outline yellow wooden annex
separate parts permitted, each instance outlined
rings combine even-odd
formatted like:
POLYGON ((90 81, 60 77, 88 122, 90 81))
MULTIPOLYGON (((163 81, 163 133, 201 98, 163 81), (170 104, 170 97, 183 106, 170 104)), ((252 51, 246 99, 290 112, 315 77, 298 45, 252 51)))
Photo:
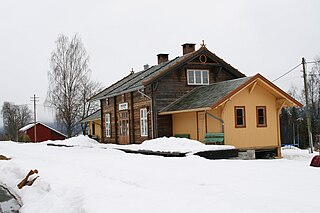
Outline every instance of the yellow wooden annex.
POLYGON ((206 86, 202 86, 195 89, 189 93, 163 109, 160 113, 161 115, 168 114, 172 114, 173 135, 180 134, 189 134, 191 139, 204 141, 206 133, 224 133, 224 144, 234 146, 240 150, 275 150, 278 157, 281 157, 280 124, 279 119, 280 112, 283 107, 302 107, 302 104, 297 101, 258 73, 252 77, 247 77, 216 83, 206 86))
POLYGON ((81 123, 87 123, 88 127, 88 134, 91 138, 95 139, 100 142, 101 140, 101 110, 99 110, 91 114, 82 120, 81 123))

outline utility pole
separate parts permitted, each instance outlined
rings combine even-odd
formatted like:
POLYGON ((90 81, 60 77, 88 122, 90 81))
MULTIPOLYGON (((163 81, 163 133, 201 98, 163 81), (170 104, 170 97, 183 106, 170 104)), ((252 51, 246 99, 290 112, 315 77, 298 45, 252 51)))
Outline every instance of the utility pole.
POLYGON ((313 145, 312 136, 311 127, 310 116, 309 107, 308 92, 307 81, 307 77, 305 65, 306 63, 304 58, 302 58, 303 71, 304 85, 305 92, 306 106, 306 110, 307 124, 308 136, 309 142, 310 152, 313 153, 313 145))
POLYGON ((37 142, 37 138, 36 123, 37 125, 36 121, 37 123, 36 118, 36 102, 39 101, 39 97, 36 97, 35 93, 33 97, 31 97, 31 101, 33 101, 34 107, 34 142, 37 142))

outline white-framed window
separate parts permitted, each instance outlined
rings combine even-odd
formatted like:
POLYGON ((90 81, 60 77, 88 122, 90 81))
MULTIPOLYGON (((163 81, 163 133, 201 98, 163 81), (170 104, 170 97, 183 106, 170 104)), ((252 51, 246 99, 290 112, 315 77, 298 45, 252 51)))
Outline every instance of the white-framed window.
POLYGON ((148 123, 147 114, 147 110, 146 108, 142 108, 141 110, 140 108, 140 124, 141 136, 148 136, 148 123))
POLYGON ((111 118, 110 113, 107 113, 106 116, 105 120, 106 122, 106 137, 111 137, 111 118))
POLYGON ((207 70, 194 70, 188 69, 187 72, 188 85, 208 85, 209 83, 209 71, 207 70))

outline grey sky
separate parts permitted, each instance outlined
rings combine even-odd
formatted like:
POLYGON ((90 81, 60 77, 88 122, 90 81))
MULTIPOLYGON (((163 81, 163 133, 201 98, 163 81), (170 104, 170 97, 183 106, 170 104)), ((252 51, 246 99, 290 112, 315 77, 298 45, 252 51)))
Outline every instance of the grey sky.
MULTIPOLYGON (((168 53, 171 59, 182 54, 181 45, 187 42, 197 43, 196 49, 203 39, 210 50, 216 54, 248 76, 260 73, 271 81, 301 62, 301 57, 305 57, 309 61, 320 55, 320 1, 316 0, 278 0, 274 1, 242 0, 227 1, 205 0, 192 1, 186 0, 181 1, 165 0, 158 1, 142 0, 129 1, 65 0, 46 1, 42 0, 0 0, 0 107, 4 101, 9 101, 19 104, 31 104, 30 97, 34 94, 40 97, 38 120, 48 120, 50 113, 44 113, 42 105, 45 99, 48 86, 47 74, 50 55, 55 46, 54 42, 59 34, 64 34, 70 37, 78 32, 90 56, 90 67, 92 71, 92 79, 101 81, 105 87, 128 74, 132 68, 136 71, 142 70, 144 64, 155 65, 157 53, 168 53)), ((302 82, 300 68, 275 83, 287 92, 292 84, 302 88, 302 82)))

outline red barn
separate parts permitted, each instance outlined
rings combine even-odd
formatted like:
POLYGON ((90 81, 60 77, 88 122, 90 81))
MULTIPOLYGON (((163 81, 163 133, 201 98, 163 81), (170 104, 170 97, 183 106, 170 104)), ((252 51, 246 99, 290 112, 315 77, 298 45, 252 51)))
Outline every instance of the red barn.
POLYGON ((36 124, 36 141, 35 138, 35 124, 30 124, 20 129, 19 132, 28 136, 31 142, 40 142, 48 140, 62 140, 66 139, 67 136, 56 130, 42 123, 38 122, 36 124))

